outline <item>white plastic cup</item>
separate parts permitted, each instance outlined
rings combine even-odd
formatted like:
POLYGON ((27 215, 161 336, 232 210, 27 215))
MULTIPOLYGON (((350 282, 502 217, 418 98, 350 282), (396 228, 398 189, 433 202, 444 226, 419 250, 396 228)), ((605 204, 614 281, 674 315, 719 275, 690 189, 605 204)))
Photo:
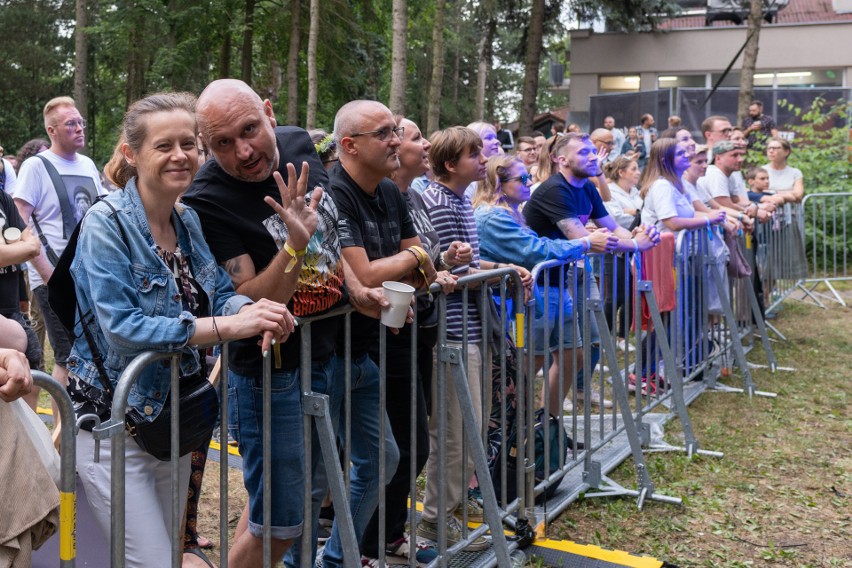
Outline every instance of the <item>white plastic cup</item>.
POLYGON ((382 310, 381 323, 388 327, 399 328, 404 326, 415 288, 407 284, 393 281, 386 281, 382 283, 384 296, 388 299, 390 306, 382 310))
POLYGON ((21 239, 22 233, 18 228, 14 227, 9 227, 4 230, 3 233, 4 238, 8 244, 17 242, 21 239))

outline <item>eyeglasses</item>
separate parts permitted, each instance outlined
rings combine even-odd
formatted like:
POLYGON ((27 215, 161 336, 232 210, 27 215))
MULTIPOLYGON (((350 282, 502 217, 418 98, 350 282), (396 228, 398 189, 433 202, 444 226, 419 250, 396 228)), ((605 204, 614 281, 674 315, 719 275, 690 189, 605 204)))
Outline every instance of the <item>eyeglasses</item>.
POLYGON ((508 178, 502 178, 501 181, 503 183, 507 183, 513 181, 521 181, 524 185, 531 184, 533 177, 530 173, 526 173, 519 176, 516 176, 508 178))
POLYGON ((79 125, 81 129, 86 129, 87 125, 87 121, 84 119, 77 120, 70 120, 63 123, 66 128, 70 130, 74 130, 79 125))
POLYGON ((372 134, 381 141, 386 141, 391 133, 395 134, 401 141, 404 133, 404 127, 397 127, 393 128, 385 127, 377 130, 361 132, 352 134, 348 137, 352 138, 365 135, 372 134))
POLYGON ((726 135, 728 135, 732 133, 734 128, 730 127, 729 128, 725 128, 720 130, 716 130, 715 132, 720 132, 726 135))
POLYGON ((536 147, 530 147, 525 149, 519 150, 519 153, 527 153, 534 152, 536 149, 536 147))
POLYGON ((765 149, 770 150, 781 150, 784 148, 781 146, 769 146, 765 149))

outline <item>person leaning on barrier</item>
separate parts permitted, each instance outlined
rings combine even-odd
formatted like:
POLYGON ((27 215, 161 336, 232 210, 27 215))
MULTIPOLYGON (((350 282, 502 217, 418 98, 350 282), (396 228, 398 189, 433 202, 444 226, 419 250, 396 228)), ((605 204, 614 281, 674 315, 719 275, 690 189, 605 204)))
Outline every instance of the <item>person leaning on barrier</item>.
MULTIPOLYGON (((655 246, 659 241, 659 234, 656 228, 640 225, 631 232, 619 226, 608 213, 590 178, 600 176, 601 168, 594 146, 586 133, 571 133, 563 136, 555 143, 551 156, 558 168, 556 173, 539 187, 525 207, 523 212, 529 227, 540 236, 552 238, 582 239, 591 237, 585 225, 589 220, 598 227, 607 229, 617 237, 617 241, 607 241, 604 247, 591 246, 591 252, 640 252, 655 246)), ((582 337, 579 331, 583 329, 584 294, 580 293, 574 302, 578 318, 578 328, 569 327, 564 332, 575 351, 577 369, 582 369, 582 337)), ((594 319, 590 322, 592 350, 591 369, 595 368, 599 354, 599 341, 597 325, 594 319)), ((583 372, 578 371, 576 383, 577 399, 585 400, 583 372)), ((579 270, 577 280, 578 290, 584 290, 584 271, 579 270)), ((597 285, 589 285, 592 298, 599 299, 599 293, 597 285)), ((600 401, 600 395, 593 391, 588 399, 593 403, 600 401)), ((569 281, 574 279, 575 270, 571 269, 568 276, 569 281)))
MULTIPOLYGON (((481 258, 496 263, 516 264, 530 270, 537 264, 549 260, 576 261, 592 246, 605 247, 608 241, 616 241, 616 237, 606 229, 600 229, 591 233, 588 240, 569 240, 540 237, 528 228, 519 208, 531 198, 529 189, 531 178, 522 161, 512 156, 497 156, 488 160, 485 180, 480 180, 473 204, 479 237, 481 258)), ((566 347, 559 344, 558 323, 561 319, 570 327, 572 320, 572 310, 559 305, 560 294, 556 283, 552 281, 548 296, 549 306, 535 306, 543 315, 534 319, 535 368, 541 368, 544 362, 545 349, 554 352, 566 347)), ((564 402, 554 394, 559 392, 559 371, 556 357, 552 357, 549 372, 549 391, 552 395, 547 403, 549 414, 556 416, 564 402)), ((570 353, 564 357, 568 368, 563 376, 565 396, 570 391, 572 374, 570 353)), ((536 299, 545 300, 540 293, 536 299)))
POLYGON ((773 137, 767 142, 766 153, 769 162, 762 167, 769 173, 769 189, 776 192, 784 198, 786 203, 800 203, 804 198, 803 175, 800 169, 788 165, 787 162, 792 150, 790 143, 785 139, 778 137, 773 137))
MULTIPOLYGON (((406 171, 402 173, 407 183, 424 172, 424 155, 428 144, 414 123, 393 116, 387 107, 375 101, 353 101, 341 107, 336 116, 334 132, 340 148, 340 163, 332 170, 332 187, 339 210, 342 253, 353 273, 367 285, 381 285, 383 281, 404 281, 417 288, 425 288, 437 278, 431 255, 437 243, 421 239, 419 232, 433 230, 422 208, 416 221, 407 203, 420 199, 401 192, 388 177, 398 172, 404 158, 406 171)), ((405 325, 398 335, 387 335, 385 361, 387 407, 384 413, 378 404, 380 352, 378 322, 361 317, 352 317, 352 374, 362 377, 357 399, 353 394, 353 465, 358 468, 359 483, 370 482, 361 489, 363 497, 353 508, 356 534, 361 540, 362 564, 377 562, 380 546, 391 556, 415 556, 418 563, 429 563, 438 556, 433 547, 411 542, 405 528, 410 481, 411 439, 410 423, 414 412, 418 451, 415 462, 418 475, 428 457, 428 433, 426 405, 420 378, 416 384, 416 407, 411 407, 412 328, 405 325), (379 543, 378 487, 379 465, 364 458, 365 454, 378 456, 381 449, 378 426, 382 415, 386 416, 386 486, 385 492, 386 542, 379 543)), ((342 560, 339 551, 326 545, 323 566, 338 566, 342 560)), ((428 325, 431 310, 418 309, 428 325)), ((453 280, 445 271, 442 275, 443 284, 453 280)))
MULTIPOLYGON (((228 79, 211 82, 199 98, 198 113, 201 135, 215 157, 202 167, 183 199, 197 210, 214 255, 240 293, 253 298, 267 297, 289 304, 297 317, 309 317, 346 302, 347 297, 357 308, 377 313, 382 293, 361 287, 353 280, 343 287, 343 270, 337 233, 337 208, 323 188, 328 186, 328 177, 307 132, 297 127, 277 126, 272 107, 242 81, 228 79), (292 162, 302 165, 298 177, 292 162)), ((305 471, 313 476, 314 517, 306 522, 314 528, 326 488, 325 472, 318 447, 313 453, 314 462, 305 464, 300 365, 301 326, 272 352, 272 526, 272 559, 277 562, 303 530, 305 471)), ((244 483, 250 498, 238 524, 228 561, 233 566, 262 566, 263 505, 262 482, 262 377, 264 361, 251 342, 236 342, 229 347, 229 427, 238 444, 243 461, 244 483)), ((335 339, 342 330, 343 316, 322 319, 311 324, 311 390, 330 396, 329 415, 337 421, 344 380, 336 375, 335 339)))
POLYGON ((705 174, 708 167, 707 162, 707 148, 704 144, 695 147, 695 151, 690 158, 690 166, 681 176, 684 193, 691 202, 694 210, 707 214, 722 211, 726 211, 725 224, 725 230, 734 235, 744 228, 750 231, 754 224, 754 219, 740 212, 723 208, 716 202, 699 181, 705 174))
POLYGON ((730 140, 723 140, 716 143, 713 149, 713 157, 714 163, 708 167, 705 176, 698 181, 698 187, 712 197, 721 208, 735 216, 740 222, 746 216, 758 219, 762 221, 768 220, 770 214, 756 204, 749 202, 745 190, 741 198, 738 194, 739 190, 737 182, 732 178, 732 174, 739 171, 742 166, 744 155, 744 146, 730 140))
MULTIPOLYGON (((121 159, 109 162, 108 175, 122 189, 92 206, 85 216, 72 266, 80 313, 92 313, 93 319, 77 323, 69 364, 69 390, 77 416, 94 413, 106 420, 112 407, 82 325, 88 326, 101 353, 107 378, 114 386, 132 358, 149 351, 179 352, 181 381, 199 376, 204 353, 194 346, 264 335, 257 352, 270 349, 272 342, 287 338, 295 322, 285 306, 265 299, 255 303, 245 296, 236 295, 225 271, 217 267, 203 236, 196 213, 176 201, 188 187, 198 166, 194 96, 180 93, 160 93, 136 101, 126 113, 120 140, 121 159)), ((127 567, 168 566, 171 562, 172 505, 175 494, 185 498, 190 470, 189 454, 180 458, 178 488, 171 487, 171 464, 157 460, 135 443, 129 433, 120 433, 128 438, 125 451, 127 502, 131 508, 125 518, 127 567)), ((110 440, 101 441, 98 462, 93 434, 81 428, 77 440, 77 465, 91 508, 105 536, 109 537, 111 510, 110 495, 111 463, 110 440)), ((129 413, 151 423, 169 402, 171 366, 156 364, 142 370, 128 398, 129 413)))
MULTIPOLYGON (((452 127, 435 133, 430 138, 429 158, 435 178, 423 196, 433 225, 439 237, 441 250, 447 253, 457 241, 469 243, 472 253, 469 262, 457 264, 450 270, 454 274, 460 276, 507 265, 480 260, 476 225, 469 199, 465 195, 465 189, 484 177, 486 160, 482 152, 482 141, 472 129, 461 127, 452 127)), ((426 466, 427 474, 422 519, 418 527, 418 535, 433 541, 438 539, 438 523, 446 522, 447 546, 453 546, 464 538, 462 528, 454 513, 458 506, 467 507, 466 489, 469 479, 463 479, 463 471, 473 472, 472 457, 467 453, 467 467, 463 469, 464 441, 461 412, 455 387, 447 374, 447 400, 433 400, 434 411, 430 423, 430 452, 435 457, 441 444, 446 447, 446 463, 431 458, 426 466), (442 407, 447 414, 446 438, 439 438, 437 410, 442 407), (439 466, 446 470, 446 486, 439 485, 439 466), (439 494, 446 491, 445 510, 439 512, 439 494)), ((465 368, 470 391, 473 395, 474 417, 480 429, 484 416, 481 397, 476 395, 482 392, 482 357, 479 346, 483 334, 479 308, 475 299, 470 300, 464 313, 462 292, 458 291, 446 296, 447 345, 460 348, 467 342, 467 352, 462 354, 467 363, 465 368)), ((466 550, 476 551, 488 548, 488 542, 481 536, 468 543, 466 550)), ((531 284, 530 273, 523 267, 512 265, 521 275, 525 285, 531 284)))

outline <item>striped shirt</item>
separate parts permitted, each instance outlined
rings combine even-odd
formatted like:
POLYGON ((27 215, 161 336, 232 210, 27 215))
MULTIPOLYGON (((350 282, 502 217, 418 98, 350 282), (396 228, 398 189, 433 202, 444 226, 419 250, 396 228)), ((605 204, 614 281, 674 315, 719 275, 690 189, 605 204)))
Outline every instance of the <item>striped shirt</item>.
MULTIPOLYGON (((422 195, 433 226, 439 237, 441 251, 446 251, 454 240, 471 244, 473 255, 472 263, 454 266, 452 274, 465 275, 470 268, 479 269, 479 245, 475 217, 468 197, 458 197, 447 187, 434 181, 422 195)), ((448 339, 454 341, 462 341, 464 337, 463 326, 462 292, 451 293, 447 298, 447 331, 448 339)), ((476 293, 468 293, 467 341, 477 341, 481 339, 481 323, 476 301, 476 293)))

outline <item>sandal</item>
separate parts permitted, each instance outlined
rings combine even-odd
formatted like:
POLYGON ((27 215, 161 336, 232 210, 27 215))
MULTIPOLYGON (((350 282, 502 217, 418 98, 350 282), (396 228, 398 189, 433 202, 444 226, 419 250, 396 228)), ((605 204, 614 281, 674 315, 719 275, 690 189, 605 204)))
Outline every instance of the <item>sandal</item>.
POLYGON ((208 550, 213 549, 214 545, 211 540, 203 536, 197 535, 196 539, 199 548, 208 550))
POLYGON ((194 548, 184 549, 183 553, 184 555, 189 554, 197 556, 211 568, 215 568, 214 564, 210 560, 204 553, 201 549, 197 547, 192 547, 194 548))

